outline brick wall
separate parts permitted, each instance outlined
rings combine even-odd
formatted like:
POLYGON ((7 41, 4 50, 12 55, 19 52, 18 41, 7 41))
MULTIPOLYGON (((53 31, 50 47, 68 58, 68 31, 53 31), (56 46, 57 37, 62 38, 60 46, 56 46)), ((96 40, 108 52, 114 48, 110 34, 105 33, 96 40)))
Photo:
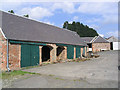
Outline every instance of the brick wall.
POLYGON ((7 64, 7 42, 5 38, 3 36, 0 30, 0 66, 1 70, 7 70, 6 66, 7 64))
MULTIPOLYGON (((20 68, 20 63, 21 55, 20 57, 21 53, 21 45, 15 44, 9 44, 9 67, 11 70, 15 70, 20 68)), ((7 70, 7 41, 3 36, 1 32, 0 33, 0 67, 2 71, 3 69, 3 71, 7 70)))
POLYGON ((12 70, 16 70, 20 69, 21 65, 20 67, 21 63, 20 65, 21 60, 20 62, 21 58, 21 45, 17 44, 9 44, 9 68, 12 70))
POLYGON ((93 52, 97 52, 101 51, 101 49, 111 50, 110 49, 110 43, 92 43, 92 48, 93 52))

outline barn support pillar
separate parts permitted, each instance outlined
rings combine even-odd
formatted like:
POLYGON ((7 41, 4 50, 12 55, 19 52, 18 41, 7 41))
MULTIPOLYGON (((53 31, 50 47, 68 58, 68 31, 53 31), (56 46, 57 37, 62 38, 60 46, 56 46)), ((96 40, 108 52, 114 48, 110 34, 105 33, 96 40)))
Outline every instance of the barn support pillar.
POLYGON ((81 58, 83 54, 83 48, 81 48, 81 58))
POLYGON ((57 47, 59 47, 55 45, 57 44, 46 44, 51 47, 53 48, 50 50, 50 62, 56 62, 57 56, 56 57, 57 51, 57 47))
POLYGON ((76 47, 74 47, 74 59, 76 59, 76 47))
POLYGON ((42 65, 42 47, 44 46, 39 46, 39 64, 42 65))
POLYGON ((67 48, 68 47, 64 46, 65 57, 65 61, 67 58, 67 48))
POLYGON ((85 56, 87 56, 86 49, 86 47, 84 47, 85 49, 85 56))
POLYGON ((54 48, 50 51, 50 62, 56 62, 57 56, 56 57, 57 51, 57 46, 55 44, 51 46, 54 48))

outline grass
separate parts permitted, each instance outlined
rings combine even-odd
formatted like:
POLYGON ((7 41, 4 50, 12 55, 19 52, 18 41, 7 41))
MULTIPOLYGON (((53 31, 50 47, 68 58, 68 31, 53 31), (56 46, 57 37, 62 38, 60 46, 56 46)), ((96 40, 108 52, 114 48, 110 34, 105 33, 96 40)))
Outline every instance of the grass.
POLYGON ((41 66, 39 65, 35 65, 37 66, 32 66, 24 67, 23 66, 21 70, 26 69, 34 68, 39 67, 41 66))
POLYGON ((56 75, 49 74, 49 76, 54 76, 56 75))
POLYGON ((9 79, 19 75, 32 74, 36 74, 38 73, 33 73, 24 71, 18 70, 20 71, 16 71, 6 72, 2 72, 2 75, 1 73, 0 78, 5 79, 9 79))
POLYGON ((56 77, 55 79, 61 80, 65 80, 64 79, 56 77))

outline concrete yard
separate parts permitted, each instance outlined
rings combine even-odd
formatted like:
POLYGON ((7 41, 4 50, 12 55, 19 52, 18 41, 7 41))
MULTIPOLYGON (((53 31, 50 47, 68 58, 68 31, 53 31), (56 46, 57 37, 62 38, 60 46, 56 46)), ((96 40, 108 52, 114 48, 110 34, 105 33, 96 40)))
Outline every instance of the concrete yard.
POLYGON ((51 64, 44 66, 28 69, 22 70, 25 71, 39 73, 42 75, 33 75, 30 77, 22 79, 15 80, 9 87, 22 88, 117 88, 118 86, 118 51, 105 51, 99 53, 100 57, 91 59, 91 60, 83 62, 69 62, 65 63, 51 64))

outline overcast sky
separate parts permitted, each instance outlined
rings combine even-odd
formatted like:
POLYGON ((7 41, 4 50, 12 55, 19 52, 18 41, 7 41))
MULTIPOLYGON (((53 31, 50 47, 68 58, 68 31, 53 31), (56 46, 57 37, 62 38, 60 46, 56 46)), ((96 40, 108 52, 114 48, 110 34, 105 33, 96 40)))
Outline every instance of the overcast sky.
POLYGON ((23 1, 16 2, 16 0, 3 0, 6 2, 0 2, 2 7, 1 6, 1 10, 6 11, 10 10, 14 10, 15 14, 18 15, 22 16, 25 14, 29 14, 30 18, 33 19, 44 22, 50 24, 60 27, 62 27, 62 26, 65 21, 69 21, 70 22, 75 21, 80 22, 93 28, 101 35, 105 37, 113 36, 117 37, 118 35, 118 2, 71 2, 35 2, 36 1, 32 2, 21 2, 23 1))

